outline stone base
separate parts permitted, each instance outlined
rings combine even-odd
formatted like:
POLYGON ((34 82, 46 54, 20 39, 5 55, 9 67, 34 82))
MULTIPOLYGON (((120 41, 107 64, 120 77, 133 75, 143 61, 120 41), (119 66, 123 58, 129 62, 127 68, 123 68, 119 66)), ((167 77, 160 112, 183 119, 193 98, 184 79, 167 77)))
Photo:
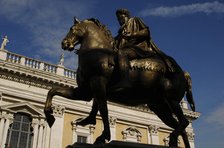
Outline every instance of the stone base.
POLYGON ((173 147, 162 146, 156 145, 147 144, 135 143, 130 142, 116 141, 112 141, 109 143, 97 145, 82 143, 75 143, 71 146, 65 147, 68 148, 175 148, 173 147))

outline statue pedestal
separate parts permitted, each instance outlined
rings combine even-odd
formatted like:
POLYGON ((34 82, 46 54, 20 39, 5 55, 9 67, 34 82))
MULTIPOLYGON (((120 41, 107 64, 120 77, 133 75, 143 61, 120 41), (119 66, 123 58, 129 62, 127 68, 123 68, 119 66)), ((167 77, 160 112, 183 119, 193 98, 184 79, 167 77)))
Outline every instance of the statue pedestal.
POLYGON ((116 141, 112 141, 109 143, 97 145, 82 143, 75 143, 71 146, 65 147, 68 148, 175 148, 173 147, 162 146, 156 145, 147 144, 135 143, 130 142, 116 141))

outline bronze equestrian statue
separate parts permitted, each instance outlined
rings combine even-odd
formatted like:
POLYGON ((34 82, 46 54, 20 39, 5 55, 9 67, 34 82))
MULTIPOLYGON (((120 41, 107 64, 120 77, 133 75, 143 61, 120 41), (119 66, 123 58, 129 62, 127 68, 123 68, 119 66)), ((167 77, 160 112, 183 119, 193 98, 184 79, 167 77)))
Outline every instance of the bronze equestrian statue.
POLYGON ((181 69, 173 59, 172 60, 176 65, 176 70, 172 72, 167 70, 167 66, 160 56, 156 54, 148 58, 136 59, 130 61, 130 67, 128 75, 131 86, 120 90, 113 89, 120 80, 119 67, 116 65, 117 61, 117 53, 113 48, 114 39, 104 25, 102 25, 97 19, 88 19, 81 21, 75 19, 74 24, 70 29, 68 33, 62 42, 62 48, 65 50, 72 51, 77 44, 81 45, 77 52, 78 56, 78 60, 77 81, 78 87, 74 88, 52 88, 48 93, 44 111, 50 128, 54 122, 53 112, 51 107, 53 96, 58 95, 73 100, 93 101, 92 109, 88 117, 79 122, 78 125, 96 124, 96 115, 99 109, 99 111, 103 121, 104 129, 101 135, 96 139, 95 144, 101 143, 105 143, 105 139, 109 141, 111 137, 108 116, 107 99, 109 101, 126 105, 135 106, 145 104, 168 126, 174 129, 170 136, 169 146, 177 146, 177 139, 179 135, 182 135, 186 148, 190 147, 185 128, 188 126, 189 122, 184 115, 179 103, 180 103, 186 92, 187 99, 193 111, 195 111, 195 107, 191 89, 191 80, 189 75, 181 70, 181 69), (177 121, 173 115, 174 113, 177 117, 177 121))

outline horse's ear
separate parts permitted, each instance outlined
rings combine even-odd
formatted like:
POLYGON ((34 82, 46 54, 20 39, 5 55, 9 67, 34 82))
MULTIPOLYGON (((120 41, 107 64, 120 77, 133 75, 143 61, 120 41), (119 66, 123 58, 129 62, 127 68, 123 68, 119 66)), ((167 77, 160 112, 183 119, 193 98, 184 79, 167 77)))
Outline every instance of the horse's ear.
POLYGON ((74 17, 74 24, 80 23, 80 22, 77 17, 74 17))

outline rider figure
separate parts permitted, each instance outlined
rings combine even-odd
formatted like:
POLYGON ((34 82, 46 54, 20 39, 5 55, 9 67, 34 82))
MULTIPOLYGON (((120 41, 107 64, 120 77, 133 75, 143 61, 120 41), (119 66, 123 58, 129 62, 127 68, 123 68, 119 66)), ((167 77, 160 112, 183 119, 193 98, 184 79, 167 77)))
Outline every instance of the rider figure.
POLYGON ((117 9, 116 14, 117 18, 120 25, 120 30, 119 28, 118 34, 115 38, 114 44, 114 48, 117 50, 118 54, 118 63, 120 75, 120 82, 114 86, 115 90, 118 90, 131 87, 131 85, 129 79, 129 66, 130 68, 129 60, 143 58, 149 57, 155 54, 155 52, 151 50, 150 45, 150 32, 148 28, 139 17, 130 17, 130 12, 126 9, 117 9))

